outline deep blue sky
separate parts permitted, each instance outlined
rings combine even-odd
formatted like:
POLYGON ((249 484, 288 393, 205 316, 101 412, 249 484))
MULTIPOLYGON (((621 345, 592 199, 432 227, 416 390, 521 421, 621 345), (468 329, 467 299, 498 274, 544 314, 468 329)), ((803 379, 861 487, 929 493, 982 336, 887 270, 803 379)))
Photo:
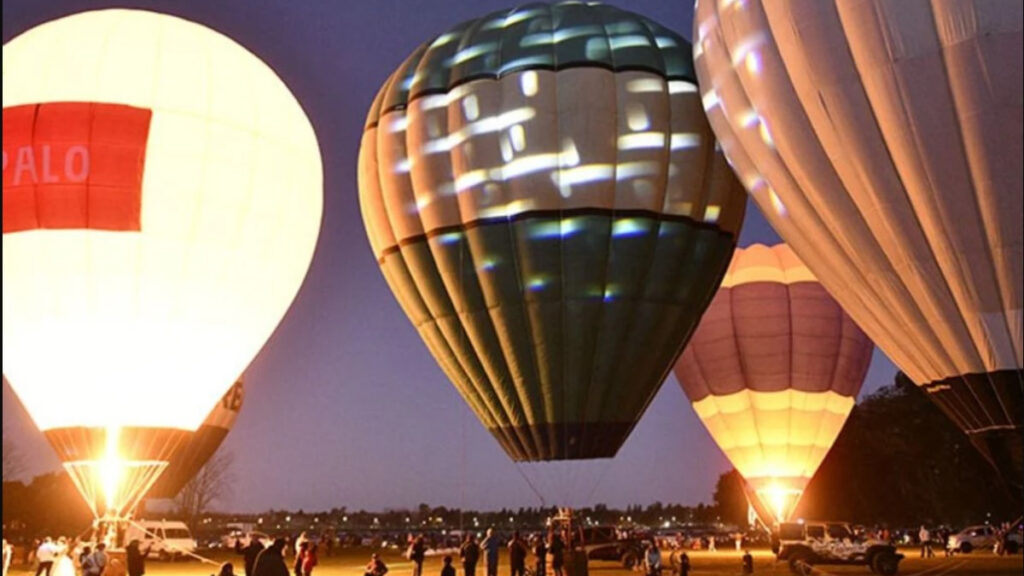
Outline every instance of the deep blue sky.
MULTIPOLYGON (((359 214, 356 185, 356 159, 362 124, 374 94, 385 78, 418 44, 461 21, 512 5, 515 0, 228 0, 206 1, 3 0, 3 42, 36 25, 67 14, 103 7, 141 7, 177 15, 223 32, 255 53, 278 72, 304 106, 319 136, 325 167, 325 215, 318 250, 306 283, 286 319, 247 372, 248 402, 225 448, 235 454, 236 491, 219 507, 239 511, 260 511, 271 508, 327 509, 336 506, 373 509, 412 507, 423 501, 438 505, 477 507, 526 506, 539 503, 519 472, 470 412, 435 363, 391 295, 370 252, 359 214)), ((730 467, 690 408, 672 376, 616 459, 596 467, 600 476, 578 480, 593 501, 619 505, 659 501, 692 504, 709 501, 718 475, 730 467)), ((59 465, 5 383, 3 387, 3 427, 25 455, 30 475, 59 465)), ((687 0, 630 0, 619 5, 646 15, 690 38, 693 11, 687 0)), ((755 207, 751 204, 740 245, 779 241, 755 207)), ((896 368, 877 351, 864 389, 866 393, 891 382, 896 368)), ((594 474, 595 465, 578 470, 583 475, 594 474)))

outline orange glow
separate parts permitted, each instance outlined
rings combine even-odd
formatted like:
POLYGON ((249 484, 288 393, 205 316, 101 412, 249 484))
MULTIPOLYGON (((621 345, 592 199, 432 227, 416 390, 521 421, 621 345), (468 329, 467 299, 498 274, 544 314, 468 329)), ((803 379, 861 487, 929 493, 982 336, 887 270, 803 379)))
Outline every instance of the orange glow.
POLYGON ((120 436, 120 428, 111 426, 107 428, 105 457, 100 464, 100 477, 103 495, 106 503, 107 510, 116 510, 120 508, 118 500, 118 496, 123 482, 123 473, 124 463, 119 452, 118 443, 120 436))
POLYGON ((764 487, 756 490, 757 496, 773 513, 777 522, 784 522, 789 520, 804 491, 787 485, 784 480, 773 479, 764 487))

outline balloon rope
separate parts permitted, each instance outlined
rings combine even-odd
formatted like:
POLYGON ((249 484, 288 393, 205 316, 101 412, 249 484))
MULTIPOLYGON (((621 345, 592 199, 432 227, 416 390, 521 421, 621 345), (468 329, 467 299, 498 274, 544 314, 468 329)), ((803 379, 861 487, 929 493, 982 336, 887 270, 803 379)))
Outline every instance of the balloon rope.
POLYGON ((535 487, 533 483, 525 473, 522 469, 520 464, 516 462, 515 467, 517 471, 522 477, 527 484, 537 497, 542 507, 547 507, 546 501, 544 497, 539 490, 535 487))
POLYGON ((220 566, 220 563, 195 553, 178 547, 174 545, 158 535, 148 530, 133 520, 129 520, 128 523, 154 539, 162 542, 167 546, 199 561, 214 566, 220 566))

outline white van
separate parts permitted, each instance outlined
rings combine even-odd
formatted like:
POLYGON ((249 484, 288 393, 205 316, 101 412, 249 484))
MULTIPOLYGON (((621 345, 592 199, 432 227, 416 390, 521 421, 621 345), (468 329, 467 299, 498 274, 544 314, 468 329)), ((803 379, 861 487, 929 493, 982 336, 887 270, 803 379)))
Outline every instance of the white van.
POLYGON ((178 560, 195 553, 198 546, 189 529, 185 523, 177 521, 142 521, 129 525, 124 542, 129 543, 133 540, 139 540, 140 548, 143 552, 149 550, 150 557, 155 557, 161 560, 178 560))

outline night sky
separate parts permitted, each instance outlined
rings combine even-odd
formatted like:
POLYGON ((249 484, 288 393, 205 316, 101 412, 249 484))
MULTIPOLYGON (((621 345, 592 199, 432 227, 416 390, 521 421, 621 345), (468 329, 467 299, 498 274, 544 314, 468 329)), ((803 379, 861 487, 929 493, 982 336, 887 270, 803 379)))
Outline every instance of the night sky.
MULTIPOLYGON (((359 213, 356 184, 356 158, 365 114, 380 84, 416 46, 461 21, 513 5, 507 0, 249 0, 120 2, 75 0, 3 0, 3 42, 39 24, 75 12, 108 7, 139 7, 181 16, 224 33, 263 59, 281 76, 306 110, 318 134, 325 168, 325 212, 318 250, 304 286, 287 317, 247 371, 247 403, 225 448, 234 454, 235 490, 218 508, 254 512, 274 508, 320 510, 340 506, 371 509, 413 507, 422 501, 435 505, 489 508, 540 504, 521 473, 479 423, 439 369, 392 296, 371 253, 359 213)), ((616 459, 571 468, 583 500, 619 505, 659 501, 692 504, 709 501, 718 475, 730 467, 689 406, 674 377, 670 378, 616 459)), ((5 383, 3 387, 3 427, 26 459, 25 477, 59 467, 55 456, 5 383)), ((691 37, 692 11, 685 0, 632 0, 618 3, 691 37)), ((741 245, 779 241, 752 203, 741 239, 741 245)), ((896 368, 877 350, 863 392, 891 383, 896 368)))

